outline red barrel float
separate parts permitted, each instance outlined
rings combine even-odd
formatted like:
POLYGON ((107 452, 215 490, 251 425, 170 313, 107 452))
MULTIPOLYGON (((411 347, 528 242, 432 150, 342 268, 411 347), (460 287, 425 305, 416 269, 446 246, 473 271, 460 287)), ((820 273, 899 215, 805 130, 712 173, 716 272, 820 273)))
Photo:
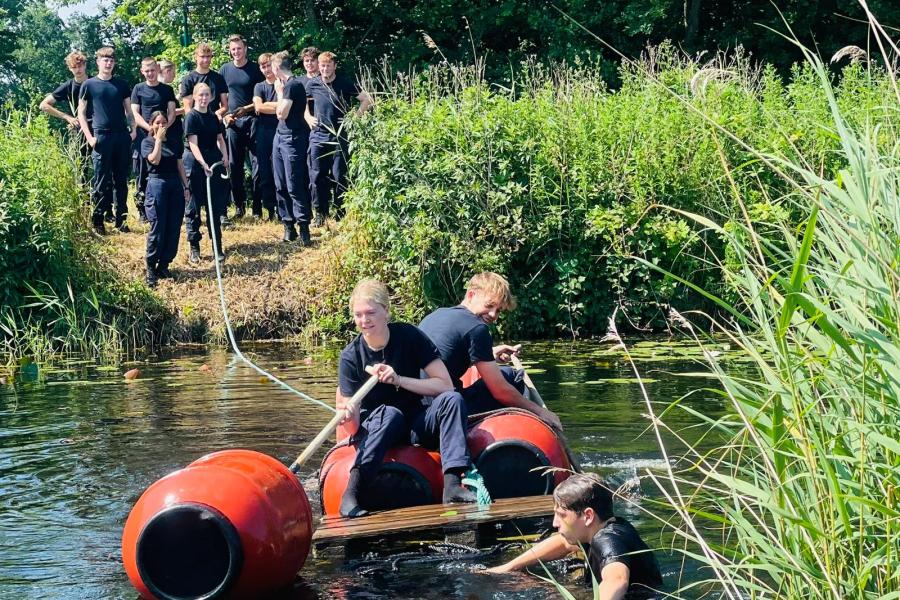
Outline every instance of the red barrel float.
POLYGON ((570 475, 569 471, 557 471, 551 474, 533 470, 543 467, 554 467, 571 470, 571 466, 562 443, 552 429, 530 412, 518 409, 504 409, 489 413, 470 428, 467 437, 468 446, 473 462, 484 479, 485 486, 493 499, 551 494, 556 485, 570 475))
MULTIPOLYGON (((417 446, 401 446, 389 449, 375 479, 366 489, 360 500, 362 506, 368 510, 386 510, 441 502, 443 483, 440 455, 417 446)), ((327 516, 339 516, 339 506, 349 478, 349 473, 356 456, 356 448, 344 442, 331 449, 324 459, 320 470, 319 485, 323 514, 327 516)))
POLYGON ((133 508, 126 522, 122 538, 123 561, 128 577, 142 597, 164 600, 191 598, 256 598, 290 585, 307 558, 312 538, 312 513, 306 494, 296 477, 279 461, 264 454, 247 450, 227 450, 207 455, 156 482, 145 491, 133 508))

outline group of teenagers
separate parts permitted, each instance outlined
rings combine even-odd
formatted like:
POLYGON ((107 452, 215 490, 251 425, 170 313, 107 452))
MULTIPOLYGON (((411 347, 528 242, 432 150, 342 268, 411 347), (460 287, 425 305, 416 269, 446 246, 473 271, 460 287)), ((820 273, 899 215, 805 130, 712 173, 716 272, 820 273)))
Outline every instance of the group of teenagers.
POLYGON ((149 224, 145 261, 147 285, 156 286, 160 278, 173 277, 168 267, 177 255, 182 220, 189 245, 188 263, 200 264, 201 210, 206 210, 207 232, 219 242, 215 259, 223 262, 222 229, 229 204, 235 207, 234 218, 245 217, 248 207, 245 186, 246 163, 250 162, 252 215, 283 222, 283 241, 311 244, 310 226, 323 227, 329 217, 341 218, 350 150, 343 117, 354 108, 362 115, 371 105, 371 98, 350 79, 337 74, 336 55, 310 47, 300 52, 304 74, 295 74, 295 62, 289 52, 262 53, 256 62, 247 59, 247 42, 238 34, 227 40, 230 59, 218 72, 212 69, 213 49, 207 42, 197 44, 194 54, 196 67, 182 78, 177 92, 172 86, 177 74, 173 62, 147 57, 141 61, 140 73, 145 80, 132 88, 115 75, 115 49, 106 46, 96 51, 97 75, 88 79, 86 57, 80 52, 72 52, 64 60, 73 77, 41 100, 40 109, 65 121, 81 136, 83 153, 93 166, 91 181, 92 225, 97 233, 106 234, 105 222, 112 222, 119 231, 127 232, 127 193, 132 170, 136 179, 136 203, 140 217, 149 224), (70 113, 59 110, 68 105, 70 113))
MULTIPOLYGON (((444 478, 443 503, 476 502, 475 494, 462 484, 462 476, 471 466, 466 437, 468 416, 511 407, 529 411, 558 432, 563 428, 557 415, 525 397, 524 372, 500 365, 519 352, 520 346, 494 345, 490 327, 504 311, 514 309, 516 302, 506 278, 488 271, 470 278, 460 305, 435 309, 417 325, 391 322, 389 291, 383 283, 369 278, 358 283, 350 296, 349 309, 359 334, 340 352, 336 404, 344 427, 357 451, 340 507, 341 516, 352 518, 366 515, 366 495, 388 451, 393 446, 412 444, 439 450, 444 478), (356 407, 348 401, 374 375, 379 382, 356 407), (473 366, 481 376, 473 385, 463 386, 463 375, 473 366)), ((536 563, 558 559, 577 551, 583 552, 588 564, 588 581, 597 580, 602 600, 653 597, 662 587, 662 577, 653 554, 629 521, 613 514, 612 493, 603 480, 593 474, 573 474, 556 487, 553 526, 559 531, 503 565, 487 570, 494 574, 523 569, 536 563)))

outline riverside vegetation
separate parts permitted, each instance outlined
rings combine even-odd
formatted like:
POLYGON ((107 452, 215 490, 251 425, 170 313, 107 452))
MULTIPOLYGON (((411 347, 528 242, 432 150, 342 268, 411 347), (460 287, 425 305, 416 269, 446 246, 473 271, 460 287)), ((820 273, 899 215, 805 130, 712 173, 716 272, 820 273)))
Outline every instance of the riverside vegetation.
MULTIPOLYGON (((791 226, 800 215, 785 197, 790 187, 750 151, 714 130, 716 123, 761 151, 806 163, 831 178, 843 164, 827 103, 813 69, 800 65, 786 82, 770 68, 758 68, 740 54, 703 64, 663 45, 620 71, 621 88, 608 90, 598 70, 588 66, 546 68, 534 63, 523 64, 512 89, 492 87, 481 77, 479 67, 439 67, 417 74, 370 73, 365 82, 377 99, 377 110, 348 124, 355 139, 348 215, 336 236, 320 241, 317 259, 299 263, 281 260, 268 271, 284 280, 282 293, 298 300, 263 318, 281 327, 258 326, 260 311, 238 311, 233 317, 239 335, 286 337, 303 332, 330 335, 346 331, 345 298, 357 277, 373 274, 392 283, 399 318, 415 320, 433 306, 457 300, 466 277, 475 270, 492 269, 507 274, 522 302, 502 326, 504 336, 586 336, 602 333, 608 316, 617 305, 635 328, 665 328, 668 306, 715 307, 683 281, 731 298, 715 257, 728 251, 719 232, 695 229, 686 216, 660 208, 665 205, 730 222, 742 214, 738 198, 755 221, 791 226)), ((213 287, 197 285, 197 276, 154 295, 140 285, 139 235, 108 237, 107 248, 84 232, 84 193, 75 187, 71 155, 54 137, 43 118, 11 113, 4 117, 12 134, 4 138, 0 263, 4 265, 3 339, 7 355, 42 354, 53 348, 67 350, 90 344, 135 347, 178 341, 224 340, 213 287), (130 244, 131 262, 121 260, 121 244, 130 244)), ((883 72, 854 65, 834 74, 837 100, 853 123, 883 121, 891 86, 883 72)))

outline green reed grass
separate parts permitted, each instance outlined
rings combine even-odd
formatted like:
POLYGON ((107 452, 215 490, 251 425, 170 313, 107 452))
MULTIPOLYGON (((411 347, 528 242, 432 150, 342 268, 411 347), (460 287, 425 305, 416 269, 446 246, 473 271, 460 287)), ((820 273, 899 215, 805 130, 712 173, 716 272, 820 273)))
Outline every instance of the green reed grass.
MULTIPOLYGON (((722 386, 708 391, 726 400, 734 411, 718 420, 676 402, 661 410, 647 399, 656 430, 664 429, 667 411, 688 410, 725 443, 708 452, 691 446, 662 448, 667 455, 684 457, 665 477, 650 475, 681 518, 671 524, 686 543, 682 551, 709 568, 710 579, 699 586, 728 598, 879 599, 900 598, 900 263, 900 99, 892 73, 885 79, 892 94, 869 115, 857 113, 835 88, 826 67, 807 50, 808 68, 828 109, 827 118, 817 117, 823 134, 835 138, 837 146, 828 156, 750 147, 760 163, 790 186, 780 202, 796 218, 768 223, 754 217, 747 197, 738 186, 733 197, 742 217, 727 221, 675 208, 677 212, 724 241, 728 256, 718 264, 733 295, 730 299, 696 288, 729 317, 705 322, 753 359, 759 377, 735 377, 708 352, 709 372, 694 375, 708 377, 722 386), (837 167, 825 170, 823 160, 837 167)), ((703 315, 673 313, 673 318, 702 345, 706 341, 696 328, 703 315)), ((856 77, 881 77, 874 67, 856 72, 856 77)))

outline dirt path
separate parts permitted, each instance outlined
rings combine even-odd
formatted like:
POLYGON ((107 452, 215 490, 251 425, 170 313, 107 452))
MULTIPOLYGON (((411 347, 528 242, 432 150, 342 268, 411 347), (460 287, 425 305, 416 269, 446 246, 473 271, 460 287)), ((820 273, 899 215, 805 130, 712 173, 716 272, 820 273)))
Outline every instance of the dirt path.
MULTIPOLYGON (((273 339, 316 334, 310 327, 310 318, 323 309, 322 292, 337 274, 339 264, 335 235, 338 225, 329 222, 329 229, 312 229, 313 247, 304 249, 298 242, 286 243, 281 241, 282 225, 248 218, 237 222, 223 231, 224 247, 227 257, 224 266, 224 287, 229 315, 237 337, 244 339, 273 339)), ((201 264, 194 266, 187 263, 188 247, 182 227, 178 255, 170 267, 175 280, 161 280, 155 291, 171 309, 177 320, 175 340, 183 342, 204 342, 225 337, 225 330, 217 293, 211 243, 203 228, 204 238, 201 242, 201 264)), ((132 233, 113 233, 106 237, 110 259, 125 281, 143 282, 145 275, 144 258, 147 226, 136 225, 131 221, 132 233)))

